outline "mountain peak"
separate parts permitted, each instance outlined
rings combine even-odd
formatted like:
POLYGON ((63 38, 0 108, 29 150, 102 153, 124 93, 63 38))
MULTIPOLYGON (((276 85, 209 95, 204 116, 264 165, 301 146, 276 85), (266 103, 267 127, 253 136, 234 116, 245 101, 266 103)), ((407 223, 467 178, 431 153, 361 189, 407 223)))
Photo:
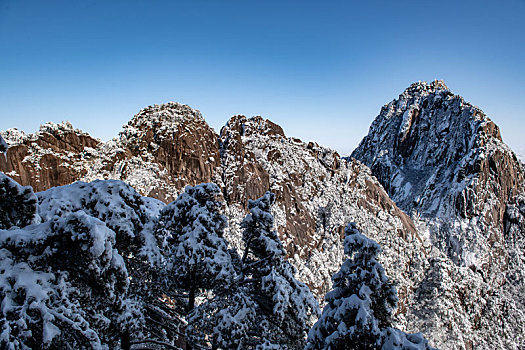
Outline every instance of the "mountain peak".
MULTIPOLYGON (((516 182, 503 169, 512 168, 521 173, 519 167, 514 164, 512 152, 502 141, 499 129, 480 109, 464 101, 462 97, 451 92, 441 80, 430 83, 422 82, 414 83, 395 100, 384 106, 370 128, 369 134, 364 138, 352 156, 370 167, 397 204, 410 214, 414 209, 425 215, 444 217, 461 212, 463 217, 469 217, 484 210, 483 205, 463 204, 466 191, 470 188, 479 186, 477 180, 480 176, 486 180, 497 175, 507 179, 511 182, 516 182), (504 154, 503 158, 495 154, 504 154)), ((497 198, 503 198, 508 194, 509 186, 499 186, 497 198)), ((501 223, 501 214, 497 214, 499 219, 493 221, 501 223)))
POLYGON ((132 131, 135 129, 145 130, 143 129, 175 129, 180 124, 187 120, 195 120, 202 121, 204 120, 200 112, 187 105, 176 102, 169 102, 160 105, 156 104, 152 106, 148 106, 140 110, 124 127, 124 133, 132 131))
POLYGON ((405 90, 404 94, 407 93, 421 92, 434 93, 437 91, 450 91, 449 89, 443 80, 435 80, 431 82, 421 81, 420 81, 413 83, 405 90))

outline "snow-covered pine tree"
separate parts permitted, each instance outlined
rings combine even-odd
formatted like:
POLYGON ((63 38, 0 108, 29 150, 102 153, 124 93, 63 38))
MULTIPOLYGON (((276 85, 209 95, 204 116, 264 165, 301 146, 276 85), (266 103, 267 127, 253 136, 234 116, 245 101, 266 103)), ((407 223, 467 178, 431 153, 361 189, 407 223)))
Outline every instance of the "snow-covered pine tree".
POLYGON ((310 327, 312 318, 318 317, 319 311, 319 306, 308 287, 295 278, 295 269, 285 258, 286 253, 274 227, 274 219, 271 213, 271 207, 275 200, 275 194, 268 192, 259 199, 249 201, 248 206, 250 211, 241 224, 245 249, 242 260, 242 284, 246 286, 247 292, 255 302, 256 306, 255 325, 250 344, 254 348, 269 348, 273 346, 283 349, 302 349, 305 344, 306 333, 310 327))
POLYGON ((201 290, 209 291, 215 289, 226 288, 234 280, 235 274, 228 248, 227 242, 223 237, 227 221, 221 213, 223 205, 219 199, 222 195, 218 186, 211 183, 205 183, 193 187, 187 186, 184 193, 162 210, 157 224, 156 233, 159 244, 166 254, 167 270, 166 280, 167 288, 173 298, 180 300, 179 296, 182 292, 187 296, 186 313, 190 313, 194 309, 196 298, 201 290))
POLYGON ((0 229, 8 229, 14 226, 23 227, 37 221, 37 198, 30 186, 22 186, 4 174, 0 172, 0 229))
POLYGON ((0 312, 0 349, 96 349, 119 348, 133 320, 132 314, 133 302, 126 296, 129 283, 127 271, 122 257, 114 247, 116 234, 102 222, 81 212, 76 212, 38 224, 7 230, 0 230, 0 298, 2 305, 0 312))
POLYGON ((189 338, 202 343, 207 338, 212 344, 213 349, 251 349, 255 350, 286 349, 303 349, 305 342, 306 332, 311 325, 311 320, 319 315, 319 306, 307 286, 295 279, 293 266, 285 260, 285 251, 274 228, 274 219, 271 213, 271 207, 275 199, 274 195, 268 191, 261 199, 249 201, 249 213, 242 222, 245 249, 242 259, 234 252, 230 253, 238 276, 229 289, 214 290, 214 297, 195 308, 188 318, 189 324, 187 332, 189 338))
POLYGON ((407 334, 391 327, 391 315, 397 304, 397 292, 388 279, 382 266, 376 259, 381 250, 380 246, 374 241, 361 234, 354 223, 349 223, 345 229, 344 251, 350 257, 342 265, 340 271, 333 275, 333 290, 326 294, 325 299, 326 303, 322 315, 309 332, 306 350, 393 349, 429 349, 427 342, 420 334, 407 334))
POLYGON ((210 342, 213 349, 243 350, 253 348, 251 338, 252 334, 257 326, 255 322, 256 310, 256 304, 246 292, 246 288, 239 284, 235 284, 229 289, 221 291, 213 297, 195 308, 188 318, 188 326, 186 330, 187 339, 193 344, 210 342))

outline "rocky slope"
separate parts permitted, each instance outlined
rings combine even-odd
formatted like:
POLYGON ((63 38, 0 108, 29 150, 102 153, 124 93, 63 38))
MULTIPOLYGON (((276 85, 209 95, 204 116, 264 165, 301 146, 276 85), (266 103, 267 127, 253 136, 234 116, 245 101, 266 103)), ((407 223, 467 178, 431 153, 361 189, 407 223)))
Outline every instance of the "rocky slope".
POLYGON ((10 146, 6 153, 6 157, 0 157, 0 170, 14 179, 21 184, 32 186, 35 191, 41 191, 56 186, 68 184, 77 180, 87 173, 87 167, 83 166, 84 159, 88 158, 93 149, 100 145, 100 141, 77 129, 73 128, 71 124, 66 122, 61 124, 47 123, 41 126, 39 131, 34 134, 27 134, 16 129, 10 129, 2 134, 10 146), (80 162, 82 166, 75 166, 80 162))
POLYGON ((409 332, 423 331, 431 345, 447 349, 484 347, 514 347, 523 339, 525 319, 520 295, 525 282, 520 268, 525 260, 522 255, 524 222, 523 196, 523 170, 510 150, 502 143, 497 127, 479 110, 449 92, 442 82, 414 84, 395 101, 386 106, 353 156, 359 160, 342 158, 330 149, 286 136, 279 126, 260 117, 233 116, 218 135, 208 126, 198 111, 177 103, 148 107, 139 112, 115 139, 101 143, 67 124, 47 124, 36 134, 26 135, 13 128, 1 133, 9 144, 7 163, 0 156, 0 169, 22 184, 41 190, 78 180, 119 179, 131 184, 140 194, 168 202, 174 199, 186 184, 213 181, 222 188, 230 224, 227 232, 228 240, 237 248, 242 248, 239 223, 246 212, 247 200, 259 197, 269 189, 277 195, 273 210, 278 230, 290 260, 298 268, 298 275, 320 297, 329 289, 330 277, 343 261, 342 237, 345 224, 353 220, 362 232, 380 243, 385 252, 381 258, 388 275, 397 285, 400 299, 394 326, 409 332))
POLYGON ((350 221, 355 221, 363 232, 380 242, 385 250, 384 263, 392 279, 399 284, 401 302, 397 318, 401 326, 408 322, 404 317, 414 289, 423 277, 425 258, 430 246, 418 235, 413 221, 393 203, 368 168, 354 161, 342 160, 337 153, 314 143, 305 143, 297 139, 286 137, 280 126, 259 117, 234 116, 218 135, 208 126, 197 110, 175 103, 144 108, 127 124, 117 138, 104 143, 91 138, 93 143, 79 148, 76 153, 68 150, 78 146, 78 142, 64 143, 62 148, 42 148, 43 139, 52 140, 51 144, 58 144, 59 140, 65 140, 64 134, 88 137, 68 124, 44 126, 37 134, 25 135, 14 128, 2 133, 10 147, 7 154, 8 164, 0 163, 0 169, 22 184, 29 184, 40 190, 78 180, 91 181, 98 179, 120 179, 130 184, 142 194, 168 202, 175 198, 185 185, 208 181, 217 182, 223 189, 227 213, 230 219, 229 239, 237 248, 241 248, 239 223, 246 213, 247 199, 258 198, 269 189, 276 193, 277 199, 274 209, 278 229, 288 253, 288 257, 298 269, 298 275, 321 297, 330 286, 330 278, 343 261, 342 239, 344 226, 350 221), (58 160, 55 167, 70 170, 70 178, 49 177, 44 170, 52 167, 42 155, 58 160), (32 176, 20 176, 33 170, 32 176), (50 134, 49 129, 61 131, 50 134))
POLYGON ((384 106, 372 125, 369 132, 351 156, 369 167, 399 207, 414 217, 420 217, 427 227, 432 245, 443 258, 431 258, 432 270, 416 294, 438 293, 430 305, 416 303, 432 322, 419 326, 434 334, 444 321, 443 312, 457 314, 449 324, 450 332, 434 341, 446 348, 457 341, 467 348, 487 343, 493 348, 499 347, 512 348, 514 338, 525 339, 525 310, 521 304, 520 284, 514 281, 522 280, 524 255, 520 247, 523 231, 520 227, 523 223, 520 212, 520 198, 525 192, 524 169, 514 153, 503 142, 498 128, 482 111, 451 92, 442 81, 429 83, 415 83, 402 93, 399 98, 384 106), (493 333, 489 339, 483 334, 487 332, 493 333), (494 326, 495 319, 501 320, 501 324, 494 326))

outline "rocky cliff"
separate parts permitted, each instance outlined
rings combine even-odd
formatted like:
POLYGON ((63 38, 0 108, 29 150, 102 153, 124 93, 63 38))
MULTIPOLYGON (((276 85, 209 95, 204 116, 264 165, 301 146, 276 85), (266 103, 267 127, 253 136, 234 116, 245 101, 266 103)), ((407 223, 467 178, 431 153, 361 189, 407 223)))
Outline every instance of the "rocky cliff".
POLYGON ((287 137, 281 127, 260 117, 233 116, 218 134, 209 127, 198 111, 177 103, 150 106, 140 111, 114 140, 101 142, 67 124, 45 124, 38 133, 26 135, 15 129, 0 133, 10 145, 6 161, 0 157, 0 169, 22 184, 41 190, 78 180, 119 179, 131 184, 141 194, 169 202, 177 196, 185 185, 213 181, 222 188, 230 223, 227 233, 229 241, 238 249, 242 248, 239 223, 246 212, 247 200, 260 197, 267 190, 274 192, 277 200, 273 208, 277 227, 290 261, 297 267, 298 275, 320 297, 329 289, 330 277, 343 261, 342 229, 350 221, 354 221, 362 232, 380 243, 385 251, 381 259, 389 276, 397 285, 400 301, 395 317, 396 327, 411 332, 422 330, 433 346, 447 349, 484 347, 513 347, 523 340, 525 319, 521 297, 524 285, 523 268, 523 167, 501 139, 498 129, 481 111, 450 92, 442 82, 414 84, 397 99, 384 107, 359 147, 350 158, 342 158, 334 151, 317 144, 287 137))
MULTIPOLYGON (((400 208, 414 217, 420 218, 426 225, 433 247, 447 259, 432 260, 434 281, 440 281, 439 285, 430 282, 417 293, 438 291, 455 295, 451 300, 459 300, 461 307, 445 303, 438 307, 427 306, 425 311, 437 321, 425 328, 432 328, 443 319, 441 308, 457 312, 456 320, 450 324, 451 329, 461 329, 458 333, 472 333, 462 341, 467 348, 486 343, 483 332, 489 332, 488 324, 492 324, 490 332, 500 334, 490 339, 489 344, 494 347, 511 347, 505 338, 511 333, 523 340, 525 333, 522 305, 515 305, 516 301, 522 299, 519 292, 512 287, 513 280, 521 279, 523 255, 515 237, 523 236, 524 230, 520 231, 519 198, 525 192, 524 171, 523 166, 509 147, 503 143, 499 129, 482 111, 451 92, 442 81, 414 83, 395 100, 384 106, 370 128, 369 132, 351 156, 368 166, 400 208), (515 319, 509 323, 502 321, 501 327, 494 327, 489 319, 515 319)), ((457 339, 449 338, 446 347, 457 339)))
POLYGON ((83 163, 84 158, 95 148, 99 145, 100 141, 77 129, 74 129, 70 123, 46 123, 40 127, 39 131, 34 134, 27 134, 16 129, 10 129, 2 134, 10 145, 5 157, 0 157, 0 170, 14 179, 21 184, 32 186, 35 191, 42 191, 55 186, 69 184, 77 180, 87 173, 87 169, 83 163))
POLYGON ((274 208, 278 229, 290 259, 297 267, 299 276, 321 297, 330 286, 330 278, 343 261, 342 239, 344 226, 350 221, 355 221, 363 232, 380 242, 385 249, 384 264, 392 277, 400 286, 401 306, 397 314, 402 325, 412 291, 423 276, 425 257, 430 246, 418 233, 413 221, 398 208, 366 167, 354 161, 345 161, 335 152, 313 142, 305 143, 298 139, 286 137, 281 127, 260 117, 248 118, 241 116, 233 116, 218 135, 207 124, 198 111, 176 102, 144 108, 125 126, 119 136, 107 142, 100 142, 67 124, 53 125, 54 139, 65 140, 63 134, 68 133, 68 140, 83 140, 64 144, 52 141, 58 147, 44 147, 44 140, 50 140, 48 126, 33 134, 27 136, 14 128, 2 133, 10 146, 7 157, 9 165, 0 164, 0 169, 22 184, 34 185, 39 191, 78 180, 117 179, 126 181, 142 194, 168 202, 175 198, 185 185, 209 181, 217 182, 223 190, 227 213, 230 219, 229 239, 237 248, 241 248, 239 221, 245 216, 247 200, 257 198, 269 189, 275 193, 277 198, 274 208), (51 169, 68 169, 68 177, 48 176, 51 169), (56 160, 55 164, 47 163, 43 155, 56 160), (24 156, 18 156, 17 149, 21 149, 24 156))

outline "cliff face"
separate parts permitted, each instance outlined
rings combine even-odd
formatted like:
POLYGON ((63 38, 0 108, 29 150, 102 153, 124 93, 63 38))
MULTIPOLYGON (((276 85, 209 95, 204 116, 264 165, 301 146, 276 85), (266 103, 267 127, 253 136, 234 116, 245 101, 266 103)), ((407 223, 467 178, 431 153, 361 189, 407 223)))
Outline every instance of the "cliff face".
MULTIPOLYGON (((456 310, 455 321, 450 324, 459 333, 472 334, 461 341, 466 348, 485 343, 495 347, 512 347, 505 333, 510 329, 521 337, 525 337, 523 306, 514 304, 520 295, 510 281, 523 279, 523 269, 518 261, 523 261, 524 256, 517 240, 510 237, 523 236, 524 232, 517 223, 522 221, 519 211, 519 199, 525 192, 524 169, 514 153, 503 142, 498 128, 482 111, 451 92, 442 81, 430 83, 415 83, 402 93, 399 98, 384 106, 370 128, 369 132, 351 156, 368 166, 400 208, 424 222, 433 246, 442 258, 432 259, 433 271, 427 278, 446 281, 438 284, 428 281, 418 293, 424 294, 432 290, 453 295, 452 300, 460 300, 462 307, 447 304, 445 298, 435 298, 433 304, 422 310, 438 320, 434 325, 420 325, 425 329, 436 329, 436 325, 444 319, 441 309, 456 310), (518 327, 515 322, 491 329, 499 336, 487 340, 482 334, 491 322, 489 317, 519 320, 518 327), (516 306, 508 310, 509 303, 516 306)), ((442 345, 447 348, 461 337, 441 336, 442 345)))
POLYGON ((499 129, 482 111, 451 92, 441 80, 430 83, 415 83, 406 90, 398 98, 382 108, 381 113, 374 121, 368 134, 351 156, 369 166, 395 202, 408 214, 415 210, 427 217, 441 217, 458 216, 469 219, 482 215, 486 224, 502 228, 506 202, 524 190, 524 174, 515 154, 502 141, 499 129))
POLYGON ((123 180, 135 187, 141 194, 159 199, 165 202, 171 202, 186 185, 194 185, 199 183, 212 181, 220 164, 219 146, 216 133, 208 125, 199 112, 179 103, 167 103, 169 104, 150 106, 143 109, 126 124, 118 137, 100 145, 93 159, 88 161, 88 171, 81 179, 88 181, 101 178, 123 180))
POLYGON ((345 224, 353 220, 369 235, 380 242, 387 253, 384 262, 393 279, 402 285, 411 286, 402 297, 403 302, 408 303, 408 294, 420 274, 426 250, 423 240, 417 233, 414 223, 390 199, 382 187, 370 173, 369 169, 354 161, 350 162, 341 159, 337 153, 312 142, 306 143, 294 138, 286 137, 282 129, 273 123, 260 117, 247 118, 243 116, 233 116, 220 133, 222 173, 221 182, 225 197, 228 201, 228 212, 230 217, 229 240, 241 250, 239 221, 244 214, 247 199, 256 198, 268 190, 276 193, 276 203, 273 208, 277 227, 289 258, 297 268, 302 280, 309 284, 320 297, 329 288, 331 276, 343 260, 342 237, 345 224))
POLYGON ((55 124, 51 123, 43 124, 37 133, 28 135, 15 129, 8 130, 4 135, 11 145, 6 153, 6 157, 0 157, 0 171, 4 172, 21 184, 32 186, 35 191, 41 191, 53 187, 72 183, 82 177, 88 171, 81 166, 76 166, 82 159, 86 149, 96 148, 101 142, 73 127, 68 123, 55 124))

